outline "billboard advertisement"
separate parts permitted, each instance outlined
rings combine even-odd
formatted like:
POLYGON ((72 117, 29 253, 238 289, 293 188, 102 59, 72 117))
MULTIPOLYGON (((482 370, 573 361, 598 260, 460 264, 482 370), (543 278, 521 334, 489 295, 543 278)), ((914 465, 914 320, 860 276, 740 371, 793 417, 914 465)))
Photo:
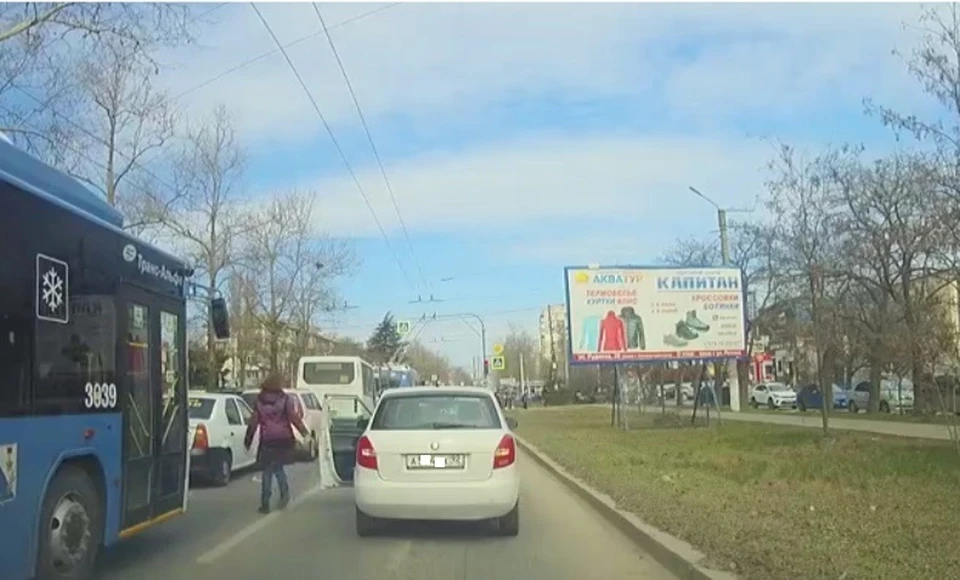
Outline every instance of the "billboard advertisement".
POLYGON ((745 357, 746 343, 743 275, 739 268, 567 267, 565 273, 569 360, 571 364, 599 364, 745 357))

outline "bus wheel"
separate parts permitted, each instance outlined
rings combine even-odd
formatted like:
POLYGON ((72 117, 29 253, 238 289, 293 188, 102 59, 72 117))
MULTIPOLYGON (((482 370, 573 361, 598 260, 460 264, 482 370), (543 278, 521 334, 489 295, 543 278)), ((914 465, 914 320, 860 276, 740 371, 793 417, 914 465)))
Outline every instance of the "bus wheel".
POLYGON ((90 476, 82 469, 68 466, 62 469, 54 478, 44 497, 41 514, 37 557, 36 580, 85 580, 91 578, 102 538, 104 522, 102 499, 90 476))

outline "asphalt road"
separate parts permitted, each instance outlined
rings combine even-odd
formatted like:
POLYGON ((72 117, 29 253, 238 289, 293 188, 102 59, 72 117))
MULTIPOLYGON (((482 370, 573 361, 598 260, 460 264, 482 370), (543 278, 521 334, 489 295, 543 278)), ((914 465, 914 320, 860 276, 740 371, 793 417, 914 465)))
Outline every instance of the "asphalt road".
MULTIPOLYGON (((201 578, 198 574, 189 572, 196 567, 197 558, 232 536, 238 531, 264 518, 257 510, 259 503, 259 472, 236 472, 229 486, 222 488, 198 485, 190 490, 187 513, 150 529, 117 545, 103 554, 99 560, 96 580, 129 580, 135 578, 143 580, 181 578, 201 578), (178 570, 186 570, 183 575, 179 574, 178 570)), ((288 468, 293 498, 299 497, 318 484, 318 475, 316 465, 299 463, 288 468)))
POLYGON ((676 580, 666 571, 552 476, 521 453, 521 532, 517 538, 492 537, 482 525, 418 524, 394 525, 381 537, 359 539, 355 534, 352 490, 348 488, 317 491, 315 474, 308 473, 310 466, 295 467, 296 498, 288 510, 265 517, 255 513, 257 485, 249 475, 233 482, 227 489, 194 490, 189 515, 145 533, 105 559, 100 580, 127 578, 203 578, 207 580, 233 580, 273 578, 348 578, 352 580, 610 580, 676 580))

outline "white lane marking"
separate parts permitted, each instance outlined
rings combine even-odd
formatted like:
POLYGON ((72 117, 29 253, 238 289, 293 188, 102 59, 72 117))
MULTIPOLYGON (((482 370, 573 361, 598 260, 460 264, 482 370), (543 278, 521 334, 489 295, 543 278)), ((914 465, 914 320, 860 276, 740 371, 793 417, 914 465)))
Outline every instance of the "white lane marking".
POLYGON ((285 511, 290 510, 321 491, 320 487, 316 486, 290 502, 284 511, 276 511, 264 516, 239 531, 204 554, 197 558, 196 563, 201 564, 210 564, 216 561, 245 540, 277 521, 285 511))

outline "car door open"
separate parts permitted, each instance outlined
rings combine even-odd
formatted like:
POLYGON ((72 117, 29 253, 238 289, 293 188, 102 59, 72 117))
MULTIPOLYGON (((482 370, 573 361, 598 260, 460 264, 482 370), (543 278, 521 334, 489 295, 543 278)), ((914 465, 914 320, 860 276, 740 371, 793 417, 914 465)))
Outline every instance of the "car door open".
POLYGON ((334 488, 352 483, 355 462, 357 443, 372 416, 372 412, 360 397, 352 395, 325 395, 322 400, 323 432, 322 452, 320 465, 321 473, 321 480, 325 486, 329 481, 334 488))

